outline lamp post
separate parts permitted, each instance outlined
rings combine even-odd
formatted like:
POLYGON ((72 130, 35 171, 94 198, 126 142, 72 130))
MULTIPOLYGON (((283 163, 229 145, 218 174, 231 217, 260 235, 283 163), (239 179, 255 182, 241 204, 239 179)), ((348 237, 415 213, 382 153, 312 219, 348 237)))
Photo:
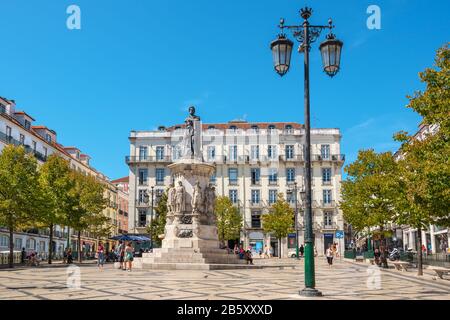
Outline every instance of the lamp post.
POLYGON ((294 202, 295 200, 295 224, 296 242, 296 255, 298 261, 300 259, 299 254, 299 243, 298 224, 298 210, 297 191, 297 182, 294 182, 294 187, 295 197, 294 202))
POLYGON ((153 248, 152 231, 152 222, 154 210, 154 186, 151 186, 151 208, 150 225, 150 243, 152 248, 153 248))
POLYGON ((281 76, 285 75, 289 71, 293 42, 287 38, 283 31, 286 29, 292 31, 293 35, 300 44, 299 48, 299 52, 304 54, 304 104, 305 126, 305 175, 306 179, 305 192, 305 215, 304 219, 305 223, 305 288, 300 291, 300 295, 309 296, 318 296, 323 295, 315 287, 314 246, 312 224, 311 185, 311 154, 310 125, 310 105, 309 82, 309 51, 312 43, 316 41, 323 29, 329 29, 330 33, 326 36, 326 40, 321 44, 319 48, 321 52, 324 72, 331 77, 335 76, 340 67, 340 59, 343 43, 335 38, 335 36, 331 31, 334 27, 330 18, 327 25, 310 25, 308 20, 312 14, 312 8, 306 7, 300 10, 300 15, 303 19, 303 23, 299 25, 288 26, 284 24, 284 19, 281 19, 279 27, 282 32, 278 36, 270 45, 273 55, 275 71, 281 76))

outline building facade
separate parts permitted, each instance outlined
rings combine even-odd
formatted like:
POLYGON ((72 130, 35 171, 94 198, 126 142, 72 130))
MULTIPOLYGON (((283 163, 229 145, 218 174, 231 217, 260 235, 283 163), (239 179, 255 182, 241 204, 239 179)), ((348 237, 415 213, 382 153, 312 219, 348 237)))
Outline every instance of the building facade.
MULTIPOLYGON (((281 192, 293 208, 298 207, 297 213, 300 245, 304 240, 303 202, 300 195, 304 187, 304 164, 305 136, 304 127, 297 123, 251 123, 244 121, 231 121, 227 123, 202 124, 203 160, 216 166, 216 170, 210 181, 216 188, 217 196, 228 196, 239 209, 243 217, 242 233, 239 241, 246 247, 251 246, 256 253, 265 246, 271 246, 278 254, 278 240, 271 235, 263 232, 261 217, 276 200, 281 192), (297 186, 297 198, 294 191, 295 182, 297 186)), ((130 131, 130 155, 125 158, 129 168, 129 231, 136 233, 146 233, 146 227, 152 218, 151 193, 149 188, 153 187, 155 199, 164 192, 172 181, 171 173, 167 166, 181 156, 180 143, 184 133, 184 125, 178 125, 167 128, 161 127, 155 131, 130 131)), ((341 133, 339 129, 312 129, 311 134, 312 149, 313 225, 316 249, 321 256, 328 244, 336 242, 335 231, 343 229, 343 216, 339 207, 342 167, 345 159, 340 150, 341 133)), ((295 232, 282 240, 281 254, 286 257, 295 247, 295 232)))
POLYGON ((128 203, 129 199, 128 184, 129 177, 127 176, 122 178, 111 181, 117 188, 117 193, 118 215, 118 234, 128 234, 128 219, 129 213, 128 203))
MULTIPOLYGON (((113 225, 117 219, 117 187, 109 182, 108 178, 90 165, 90 157, 83 153, 76 147, 67 147, 57 142, 57 134, 54 130, 41 125, 34 125, 35 119, 23 111, 17 111, 15 101, 0 97, 0 153, 6 145, 24 146, 26 151, 33 154, 38 161, 38 165, 42 165, 50 155, 55 153, 68 161, 71 169, 93 176, 106 185, 105 197, 109 198, 108 204, 104 211, 113 225)), ((28 252, 34 251, 42 258, 46 258, 49 246, 49 231, 45 229, 31 229, 23 232, 15 232, 14 237, 14 248, 19 251, 23 248, 28 252)), ((55 226, 54 235, 52 246, 56 257, 62 257, 68 242, 76 252, 78 235, 66 227, 55 226)), ((99 240, 88 232, 82 232, 82 246, 86 255, 91 254, 99 240)), ((7 251, 9 247, 9 236, 8 231, 0 226, 0 251, 7 251)))

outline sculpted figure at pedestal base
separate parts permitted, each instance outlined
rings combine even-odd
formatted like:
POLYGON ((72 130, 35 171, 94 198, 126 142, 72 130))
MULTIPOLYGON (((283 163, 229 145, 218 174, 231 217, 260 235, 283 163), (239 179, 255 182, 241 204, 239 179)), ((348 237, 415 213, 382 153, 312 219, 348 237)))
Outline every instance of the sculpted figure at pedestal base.
POLYGON ((179 180, 178 185, 175 190, 175 212, 177 213, 181 213, 185 211, 185 189, 181 181, 180 182, 179 180))
POLYGON ((206 209, 205 211, 207 215, 207 218, 208 224, 213 225, 216 223, 215 214, 215 206, 216 196, 215 187, 211 185, 210 185, 206 188, 205 192, 206 198, 206 209))

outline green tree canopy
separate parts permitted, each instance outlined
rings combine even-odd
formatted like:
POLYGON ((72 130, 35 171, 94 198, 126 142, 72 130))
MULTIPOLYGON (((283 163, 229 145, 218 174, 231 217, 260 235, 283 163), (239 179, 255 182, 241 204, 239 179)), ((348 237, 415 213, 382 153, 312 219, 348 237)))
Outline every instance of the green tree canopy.
POLYGON ((162 241, 162 240, 159 236, 164 234, 165 230, 166 220, 168 208, 167 210, 167 202, 168 196, 166 190, 161 196, 158 201, 155 210, 155 218, 151 222, 150 226, 148 226, 147 231, 151 236, 152 242, 160 246, 162 241))
POLYGON ((357 160, 346 167, 345 171, 348 175, 347 180, 342 183, 340 208, 343 210, 344 219, 353 226, 351 227, 360 233, 369 232, 371 227, 378 227, 381 233, 389 222, 392 222, 395 214, 395 201, 398 195, 397 164, 394 157, 391 152, 377 153, 371 149, 359 151, 357 160))
POLYGON ((242 217, 240 213, 238 208, 234 206, 229 197, 224 196, 220 196, 216 198, 215 208, 215 212, 217 224, 219 240, 225 245, 227 240, 234 240, 240 238, 240 233, 242 226, 242 217))
MULTIPOLYGON (((74 181, 71 177, 71 170, 69 164, 69 162, 56 154, 53 154, 48 157, 46 162, 40 167, 39 174, 39 185, 41 192, 41 203, 38 209, 36 208, 39 212, 38 222, 40 226, 48 228, 50 232, 49 235, 49 242, 52 243, 53 239, 53 230, 55 225, 64 223, 64 216, 67 210, 70 210, 70 202, 69 195, 70 191, 74 186, 74 181)), ((49 254, 48 261, 50 265, 52 261, 52 254, 53 245, 48 245, 49 254)))
POLYGON ((9 230, 9 246, 10 252, 9 267, 13 268, 13 254, 14 246, 13 235, 16 230, 32 226, 36 218, 36 213, 34 209, 38 205, 40 197, 39 196, 37 166, 36 160, 32 155, 28 154, 22 146, 17 147, 11 145, 4 147, 0 155, 0 225, 6 226, 9 230))
POLYGON ((295 215, 294 210, 284 198, 283 194, 279 193, 277 200, 271 207, 268 214, 263 214, 262 217, 263 229, 266 233, 270 233, 276 236, 279 242, 279 258, 281 258, 281 239, 286 237, 289 233, 294 231, 295 215))

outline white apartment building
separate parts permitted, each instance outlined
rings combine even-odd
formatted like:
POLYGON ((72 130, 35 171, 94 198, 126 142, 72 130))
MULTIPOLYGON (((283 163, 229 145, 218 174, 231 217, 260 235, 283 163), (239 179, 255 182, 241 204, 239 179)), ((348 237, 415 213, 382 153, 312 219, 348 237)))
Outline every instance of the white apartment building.
MULTIPOLYGON (((95 176, 101 181, 107 185, 108 190, 104 195, 110 199, 109 206, 105 209, 105 214, 109 216, 112 222, 117 224, 117 207, 116 203, 117 192, 117 188, 109 182, 108 178, 93 168, 89 163, 90 157, 83 153, 76 147, 65 147, 57 142, 57 133, 53 130, 43 126, 34 125, 35 119, 23 111, 16 110, 16 105, 15 101, 0 97, 0 153, 5 146, 9 144, 18 145, 23 145, 27 151, 35 155, 39 165, 43 164, 50 155, 55 153, 68 160, 72 169, 82 172, 87 175, 95 176)), ((23 247, 28 252, 32 251, 37 252, 43 259, 47 256, 49 241, 49 231, 41 229, 33 229, 26 232, 16 232, 14 235, 14 249, 20 251, 23 247)), ((68 229, 60 226, 55 226, 53 245, 53 251, 57 256, 61 256, 67 245, 68 229)), ((7 229, 0 227, 0 251, 5 251, 9 250, 9 234, 7 229)), ((97 239, 87 232, 82 232, 82 239, 85 250, 88 251, 96 244, 97 239)), ((76 248, 77 235, 70 231, 71 237, 71 247, 76 248)))
MULTIPOLYGON (((303 243, 304 231, 303 212, 300 192, 304 187, 304 156, 305 134, 303 125, 296 123, 253 123, 237 120, 226 123, 202 124, 203 160, 216 165, 215 175, 210 178, 219 196, 228 196, 240 210, 244 221, 240 241, 246 247, 251 246, 256 253, 266 245, 273 247, 275 255, 278 251, 278 241, 272 235, 263 233, 261 217, 277 199, 277 194, 282 193, 295 209, 296 203, 294 185, 296 181, 298 192, 297 200, 299 233, 299 244, 303 243)), ((156 131, 131 131, 129 138, 130 142, 130 155, 125 158, 129 168, 129 232, 145 233, 152 215, 151 202, 146 194, 150 196, 152 186, 156 200, 172 181, 171 172, 166 166, 180 157, 180 144, 184 131, 184 124, 167 128, 161 127, 156 131)), ((311 134, 312 151, 313 203, 313 226, 317 251, 321 256, 329 243, 337 242, 335 232, 344 228, 343 215, 337 204, 340 200, 341 170, 345 159, 340 150, 341 133, 339 129, 312 129, 311 134)), ((287 256, 289 251, 295 248, 295 233, 291 233, 286 239, 282 239, 282 256, 287 256)))

